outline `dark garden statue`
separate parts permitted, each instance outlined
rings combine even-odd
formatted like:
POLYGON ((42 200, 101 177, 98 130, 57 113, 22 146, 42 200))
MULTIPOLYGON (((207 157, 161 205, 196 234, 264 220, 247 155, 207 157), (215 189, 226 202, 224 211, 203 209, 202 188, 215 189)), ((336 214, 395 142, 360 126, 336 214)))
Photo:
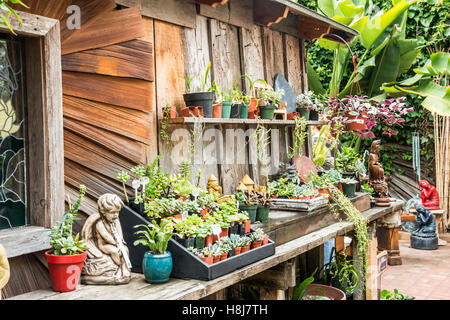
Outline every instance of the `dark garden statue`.
POLYGON ((85 284, 125 284, 129 282, 131 278, 131 263, 129 259, 129 253, 124 240, 122 230, 119 219, 119 212, 124 205, 121 199, 117 195, 111 194, 103 194, 98 201, 99 212, 92 215, 87 219, 81 233, 84 240, 88 248, 87 258, 82 271, 81 281, 85 284))
POLYGON ((369 158, 369 185, 374 189, 374 193, 376 202, 376 206, 389 206, 390 202, 388 196, 388 186, 386 180, 385 182, 384 170, 379 160, 380 145, 381 141, 380 140, 376 140, 372 142, 371 148, 371 152, 369 158))
POLYGON ((426 209, 431 210, 438 210, 440 209, 439 204, 439 196, 437 191, 435 187, 430 184, 429 184, 427 180, 421 180, 419 181, 419 185, 421 188, 421 196, 422 204, 426 209))
POLYGON ((433 250, 437 249, 438 245, 438 238, 436 232, 436 227, 435 218, 433 214, 422 205, 416 205, 415 208, 417 212, 416 220, 419 228, 411 233, 410 243, 412 248, 424 250, 433 250))

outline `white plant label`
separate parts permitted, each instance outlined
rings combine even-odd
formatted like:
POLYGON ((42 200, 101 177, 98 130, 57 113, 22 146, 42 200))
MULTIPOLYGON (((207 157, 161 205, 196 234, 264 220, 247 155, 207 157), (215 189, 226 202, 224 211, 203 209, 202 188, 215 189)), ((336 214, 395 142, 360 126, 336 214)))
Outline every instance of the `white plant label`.
POLYGON ((135 196, 137 199, 138 188, 139 188, 141 184, 140 185, 140 181, 135 179, 135 180, 132 181, 132 186, 135 191, 135 196))
POLYGON ((185 220, 188 216, 188 212, 186 211, 185 210, 182 214, 182 220, 185 220))
POLYGON ((220 225, 216 224, 214 225, 212 225, 212 233, 215 235, 219 235, 222 231, 222 229, 220 225))

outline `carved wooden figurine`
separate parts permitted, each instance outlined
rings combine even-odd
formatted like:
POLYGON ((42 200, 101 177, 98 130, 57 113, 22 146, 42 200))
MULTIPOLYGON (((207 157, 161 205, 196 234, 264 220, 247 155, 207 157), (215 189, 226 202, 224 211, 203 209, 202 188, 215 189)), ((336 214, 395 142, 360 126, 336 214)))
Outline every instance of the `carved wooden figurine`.
POLYGON ((98 201, 99 212, 92 215, 88 218, 82 230, 81 234, 87 245, 88 249, 87 259, 83 267, 81 279, 82 283, 89 284, 125 284, 129 282, 131 278, 131 263, 129 259, 129 253, 125 243, 119 219, 119 212, 124 205, 121 199, 117 195, 111 194, 103 194, 98 201))
POLYGON ((388 186, 384 176, 384 170, 379 160, 379 156, 380 146, 381 140, 376 140, 372 142, 371 148, 371 152, 369 158, 369 184, 374 190, 375 198, 377 206, 389 206, 390 202, 388 196, 388 186))
POLYGON ((0 243, 0 301, 1 299, 1 289, 6 286, 10 276, 9 264, 7 258, 6 252, 3 246, 0 243))
POLYGON ((419 181, 419 185, 421 188, 421 196, 422 204, 426 209, 431 210, 438 210, 440 209, 439 204, 439 196, 437 191, 435 187, 430 184, 429 184, 427 180, 421 180, 419 181))

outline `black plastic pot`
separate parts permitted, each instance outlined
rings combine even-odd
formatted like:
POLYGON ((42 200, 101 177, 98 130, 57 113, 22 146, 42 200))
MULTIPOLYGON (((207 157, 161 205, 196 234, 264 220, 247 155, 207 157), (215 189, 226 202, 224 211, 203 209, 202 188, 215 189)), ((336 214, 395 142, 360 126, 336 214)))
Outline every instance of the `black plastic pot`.
POLYGON ((309 120, 313 121, 317 121, 319 118, 319 112, 314 110, 311 110, 309 116, 309 120))
POLYGON ((347 184, 343 183, 342 182, 343 194, 346 196, 350 198, 355 196, 356 188, 356 183, 347 184))
POLYGON ((234 225, 229 228, 229 234, 238 234, 239 228, 239 226, 236 222, 234 225))
POLYGON ((230 118, 240 118, 240 116, 241 104, 232 104, 231 109, 230 118))
POLYGON ((266 206, 258 206, 257 208, 256 221, 265 222, 269 221, 268 220, 270 208, 269 206, 265 207, 266 206))
POLYGON ((256 221, 256 217, 257 205, 251 205, 239 204, 239 207, 240 211, 245 211, 248 213, 251 223, 253 223, 256 221))
POLYGON ((242 224, 238 224, 238 230, 237 234, 241 236, 244 236, 245 232, 245 223, 240 223, 242 224))
POLYGON ((232 248, 228 253, 228 258, 231 257, 235 256, 235 248, 232 248))
POLYGON ((181 238, 176 235, 175 238, 177 242, 181 244, 184 248, 194 247, 195 243, 195 238, 181 238))
POLYGON ((194 247, 200 250, 204 248, 205 246, 205 238, 201 237, 196 237, 195 239, 195 243, 194 247))
POLYGON ((193 93, 185 94, 183 95, 186 106, 199 106, 203 107, 203 113, 205 118, 212 118, 212 106, 214 97, 214 93, 212 92, 201 92, 197 93, 193 93))

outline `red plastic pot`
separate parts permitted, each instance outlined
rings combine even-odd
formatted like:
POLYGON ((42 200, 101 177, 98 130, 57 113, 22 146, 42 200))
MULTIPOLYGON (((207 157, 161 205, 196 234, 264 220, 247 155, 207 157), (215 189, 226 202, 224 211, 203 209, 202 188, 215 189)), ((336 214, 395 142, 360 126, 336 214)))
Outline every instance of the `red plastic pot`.
POLYGON ((256 248, 261 247, 262 243, 262 241, 253 241, 251 244, 251 249, 252 249, 256 248))
POLYGON ((221 256, 214 256, 213 259, 213 263, 219 262, 221 258, 221 256))
POLYGON ((210 257, 198 257, 202 260, 207 264, 209 265, 213 264, 214 261, 213 256, 208 256, 210 257))
POLYGON ((251 221, 249 220, 247 220, 243 223, 245 223, 245 229, 244 233, 249 233, 250 231, 251 221))
POLYGON ((51 251, 45 252, 45 257, 47 262, 53 289, 56 292, 65 292, 74 291, 77 287, 80 277, 83 265, 86 259, 87 255, 87 250, 83 253, 75 255, 54 255, 50 253, 51 251))
POLYGON ((249 244, 245 246, 242 246, 241 249, 241 253, 244 253, 250 250, 250 244, 249 244))
POLYGON ((258 103, 259 100, 256 98, 251 98, 249 106, 249 111, 248 109, 249 114, 251 113, 255 114, 255 111, 257 111, 258 103))
POLYGON ((301 115, 297 112, 291 112, 287 114, 287 120, 295 120, 293 119, 297 116, 298 117, 301 115))
POLYGON ((235 248, 235 255, 239 255, 241 252, 242 247, 239 247, 235 248))
POLYGON ((220 237, 225 237, 229 235, 229 228, 222 228, 222 232, 220 233, 220 237))
POLYGON ((175 106, 170 106, 172 107, 165 107, 164 109, 164 113, 166 113, 168 108, 169 112, 168 110, 169 115, 169 118, 176 118, 177 116, 177 111, 175 106))
POLYGON ((359 131, 367 129, 366 124, 367 116, 365 113, 361 113, 361 114, 357 116, 346 114, 343 115, 348 118, 347 119, 346 124, 346 129, 349 131, 359 131))
POLYGON ((205 239, 205 246, 208 246, 213 244, 213 235, 207 235, 205 239))

